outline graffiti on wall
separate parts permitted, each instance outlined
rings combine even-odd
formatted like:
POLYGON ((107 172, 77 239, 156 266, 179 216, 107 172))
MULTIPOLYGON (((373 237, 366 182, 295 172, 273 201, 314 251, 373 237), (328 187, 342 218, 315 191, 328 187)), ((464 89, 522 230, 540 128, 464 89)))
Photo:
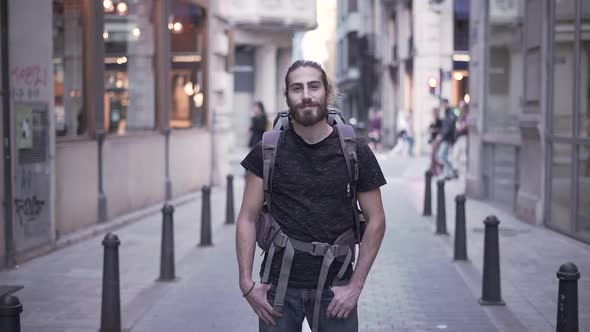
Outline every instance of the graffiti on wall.
POLYGON ((23 199, 15 199, 15 205, 16 213, 19 222, 24 231, 25 237, 29 238, 37 234, 36 230, 37 228, 34 224, 38 219, 42 212, 45 201, 36 199, 38 198, 34 195, 23 199))
POLYGON ((49 74, 49 68, 38 64, 33 64, 29 65, 16 65, 11 67, 10 73, 12 88, 12 97, 16 100, 31 100, 39 98, 42 90, 47 88, 50 83, 51 76, 49 74))
MULTIPOLYGON (((16 114, 15 123, 18 147, 16 154, 14 210, 15 220, 14 234, 17 251, 25 251, 47 243, 51 240, 50 175, 49 144, 49 105, 45 102, 16 102, 14 106, 16 114), (28 120, 28 126, 23 127, 22 123, 28 120)), ((28 84, 42 84, 31 80, 28 84)))

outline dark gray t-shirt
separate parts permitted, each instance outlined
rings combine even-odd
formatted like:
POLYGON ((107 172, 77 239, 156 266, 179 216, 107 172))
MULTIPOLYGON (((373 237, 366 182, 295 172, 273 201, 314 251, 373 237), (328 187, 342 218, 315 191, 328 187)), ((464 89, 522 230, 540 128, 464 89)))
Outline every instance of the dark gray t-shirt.
MULTIPOLYGON (((306 242, 320 241, 332 244, 338 236, 354 226, 354 218, 351 200, 346 189, 348 181, 346 165, 336 129, 324 140, 315 144, 308 144, 292 130, 287 130, 281 135, 275 161, 272 185, 272 200, 271 213, 288 236, 306 242)), ((288 287, 305 288, 316 288, 323 257, 295 250, 288 287)), ((386 183, 384 176, 374 155, 363 139, 357 139, 357 153, 359 164, 359 179, 357 185, 357 192, 365 192, 378 188, 386 183)), ((243 160, 241 165, 259 177, 263 177, 263 167, 262 146, 259 142, 243 160)), ((283 249, 274 255, 269 281, 275 285, 278 281, 283 249)), ((331 285, 342 263, 336 260, 331 266, 325 286, 331 285)), ((352 263, 344 277, 349 278, 352 273, 352 263)))

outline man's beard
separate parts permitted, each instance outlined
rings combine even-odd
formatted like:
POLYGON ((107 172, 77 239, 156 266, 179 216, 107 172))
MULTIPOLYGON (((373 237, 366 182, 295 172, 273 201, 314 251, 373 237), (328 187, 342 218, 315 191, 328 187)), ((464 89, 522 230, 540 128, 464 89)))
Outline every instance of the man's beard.
POLYGON ((321 121, 325 121, 328 114, 328 109, 326 103, 318 103, 309 103, 305 104, 301 103, 293 106, 288 102, 290 111, 289 113, 293 119, 298 123, 305 127, 309 127, 315 125, 321 121), (312 110, 305 110, 306 107, 315 107, 318 109, 312 110))

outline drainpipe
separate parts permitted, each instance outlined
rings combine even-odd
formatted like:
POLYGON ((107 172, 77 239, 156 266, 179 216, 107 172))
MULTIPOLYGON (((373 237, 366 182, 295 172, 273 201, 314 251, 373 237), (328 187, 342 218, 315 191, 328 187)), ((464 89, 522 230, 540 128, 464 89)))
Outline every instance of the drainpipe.
POLYGON ((13 212, 12 179, 12 146, 10 132, 11 134, 10 89, 9 78, 8 23, 8 0, 4 0, 0 2, 0 31, 1 53, 2 85, 1 89, 3 116, 2 118, 4 137, 4 180, 5 178, 4 195, 5 199, 4 203, 5 235, 5 257, 4 266, 7 270, 16 266, 13 231, 13 212))

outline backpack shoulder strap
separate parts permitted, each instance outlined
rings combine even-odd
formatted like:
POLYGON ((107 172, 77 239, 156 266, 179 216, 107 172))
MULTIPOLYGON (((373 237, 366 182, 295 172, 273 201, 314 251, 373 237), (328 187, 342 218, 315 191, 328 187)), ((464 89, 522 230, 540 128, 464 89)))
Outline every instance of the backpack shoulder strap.
POLYGON ((351 199, 356 231, 356 240, 360 245, 361 239, 361 232, 360 217, 357 205, 356 186, 359 176, 359 169, 358 160, 356 152, 356 135, 352 126, 347 124, 335 124, 334 127, 337 130, 346 164, 348 177, 347 194, 351 199))
POLYGON ((344 124, 344 123, 341 116, 340 115, 340 111, 335 108, 329 108, 328 116, 327 121, 330 125, 340 124, 344 124))
POLYGON ((356 135, 352 126, 347 124, 340 123, 333 126, 337 130, 340 141, 341 148, 345 159, 348 173, 349 184, 355 184, 358 179, 359 174, 358 165, 358 161, 356 151, 356 135))
POLYGON ((281 129, 285 130, 289 129, 290 126, 288 114, 288 111, 282 111, 278 113, 278 118, 273 128, 273 130, 281 130, 281 129))
POLYGON ((265 194, 265 198, 267 206, 270 211, 270 205, 272 186, 272 174, 274 166, 276 155, 277 148, 279 140, 281 134, 281 130, 277 129, 272 129, 274 130, 263 132, 262 145, 263 167, 263 187, 265 194))

